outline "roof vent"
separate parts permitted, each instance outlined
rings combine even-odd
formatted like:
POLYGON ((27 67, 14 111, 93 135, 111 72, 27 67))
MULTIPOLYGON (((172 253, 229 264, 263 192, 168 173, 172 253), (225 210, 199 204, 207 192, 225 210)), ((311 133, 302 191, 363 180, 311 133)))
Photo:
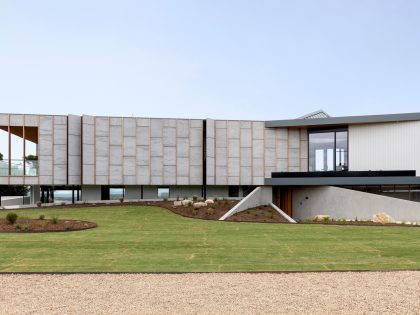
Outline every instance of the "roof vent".
POLYGON ((321 109, 316 111, 305 115, 297 118, 300 119, 312 119, 323 118, 327 118, 332 117, 329 114, 324 111, 324 110, 321 109))

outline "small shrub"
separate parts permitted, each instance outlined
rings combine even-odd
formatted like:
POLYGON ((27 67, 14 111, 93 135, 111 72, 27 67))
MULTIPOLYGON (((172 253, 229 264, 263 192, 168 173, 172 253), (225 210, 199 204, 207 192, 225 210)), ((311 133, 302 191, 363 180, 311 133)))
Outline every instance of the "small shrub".
POLYGON ((61 206, 65 206, 67 204, 65 202, 61 202, 61 206))
POLYGON ((214 213, 214 209, 212 208, 208 208, 206 212, 208 216, 209 215, 213 215, 214 213))
POLYGON ((29 226, 25 224, 17 224, 16 227, 16 229, 23 231, 29 231, 29 226))
POLYGON ((177 195, 176 201, 180 201, 180 197, 181 196, 177 195))
POLYGON ((13 224, 17 221, 18 215, 16 213, 10 212, 12 213, 8 213, 6 216, 6 220, 9 222, 7 223, 13 224))
POLYGON ((326 222, 330 222, 330 218, 328 217, 324 217, 323 220, 323 222, 328 223, 326 222))
POLYGON ((167 202, 168 200, 168 198, 166 197, 162 199, 164 200, 162 201, 167 202))
POLYGON ((118 199, 120 203, 123 203, 124 201, 124 197, 121 197, 118 199))
POLYGON ((42 207, 42 202, 41 201, 37 201, 36 204, 36 205, 38 208, 42 207))
POLYGON ((40 214, 39 216, 39 220, 44 220, 45 219, 45 215, 44 214, 40 214))
POLYGON ((198 201, 198 197, 199 196, 196 195, 192 196, 192 198, 193 202, 197 202, 198 201))
POLYGON ((53 224, 57 224, 58 222, 58 217, 54 216, 53 216, 51 220, 52 225, 53 224))
POLYGON ((217 195, 214 199, 214 202, 217 202, 218 200, 217 195))
POLYGON ((229 201, 226 199, 224 199, 224 205, 227 205, 225 206, 229 205, 229 201))

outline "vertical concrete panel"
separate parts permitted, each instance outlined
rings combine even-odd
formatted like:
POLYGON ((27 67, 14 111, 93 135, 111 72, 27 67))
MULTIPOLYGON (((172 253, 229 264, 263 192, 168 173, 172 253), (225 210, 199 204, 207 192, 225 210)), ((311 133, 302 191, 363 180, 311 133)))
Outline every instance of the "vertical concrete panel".
POLYGON ((41 185, 53 185, 53 172, 54 168, 53 163, 53 130, 54 126, 53 121, 53 116, 40 116, 39 139, 39 156, 38 160, 39 164, 39 179, 41 185))
POLYGON ((81 116, 69 115, 68 118, 68 185, 81 185, 81 150, 82 146, 81 135, 81 116))

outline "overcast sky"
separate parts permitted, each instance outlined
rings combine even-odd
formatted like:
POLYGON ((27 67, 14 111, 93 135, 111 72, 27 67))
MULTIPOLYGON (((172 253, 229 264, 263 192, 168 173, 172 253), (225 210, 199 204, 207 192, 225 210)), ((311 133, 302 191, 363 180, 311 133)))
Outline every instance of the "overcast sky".
POLYGON ((253 119, 260 120, 294 118, 321 108, 334 116, 420 111, 420 1, 397 0, 329 1, 200 0, 136 1, 74 0, 68 1, 46 0, 0 0, 0 112, 59 114, 90 114, 127 116, 253 119))

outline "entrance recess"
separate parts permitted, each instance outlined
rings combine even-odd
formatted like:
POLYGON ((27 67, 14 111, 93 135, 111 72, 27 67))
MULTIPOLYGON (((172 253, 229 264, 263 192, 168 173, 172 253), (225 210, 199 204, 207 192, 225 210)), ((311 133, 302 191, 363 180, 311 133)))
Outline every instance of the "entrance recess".
POLYGON ((288 216, 293 217, 292 204, 292 189, 293 188, 289 187, 273 186, 273 203, 286 213, 288 216))

